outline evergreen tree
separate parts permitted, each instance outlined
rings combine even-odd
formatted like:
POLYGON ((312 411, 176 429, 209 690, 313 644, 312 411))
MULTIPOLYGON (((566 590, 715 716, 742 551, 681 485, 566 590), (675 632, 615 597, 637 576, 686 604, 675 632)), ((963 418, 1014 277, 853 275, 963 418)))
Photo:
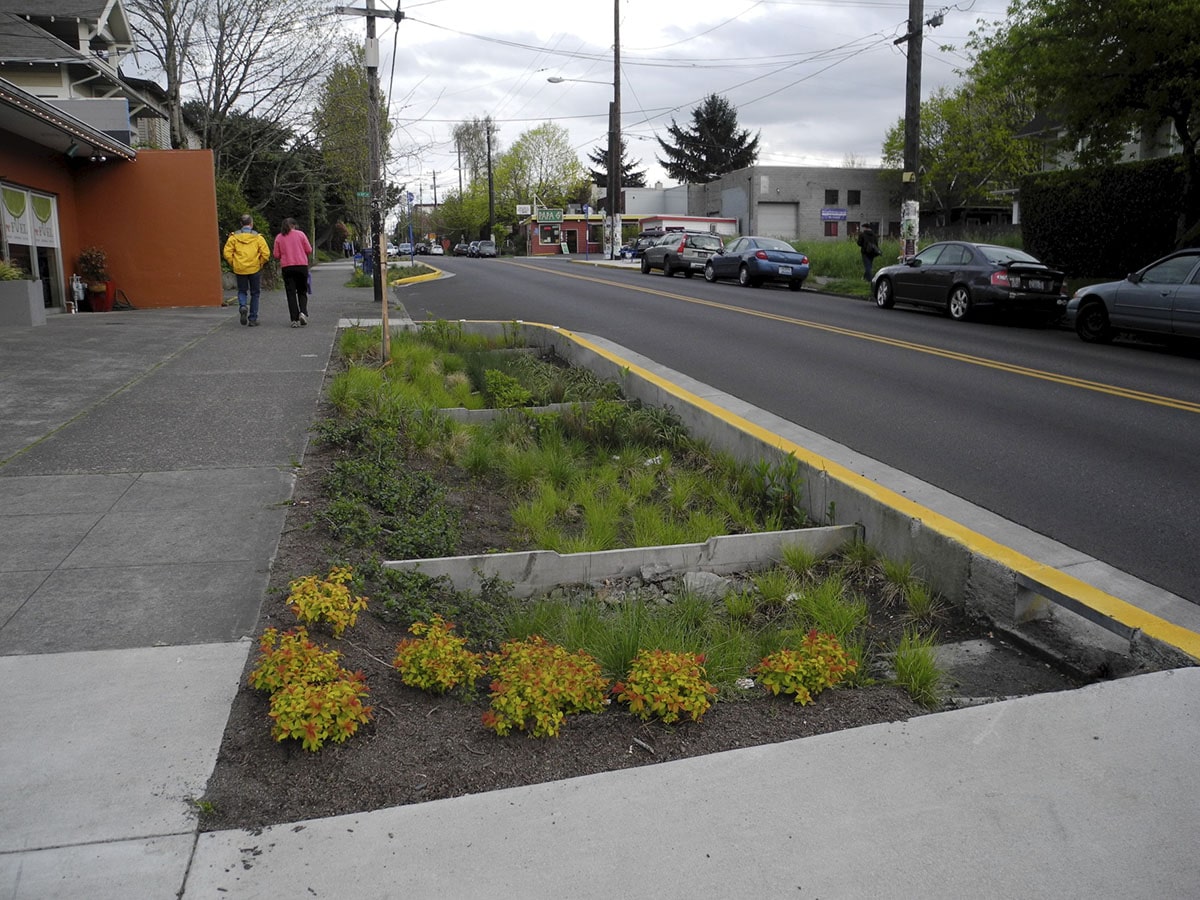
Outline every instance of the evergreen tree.
POLYGON ((692 110, 692 123, 686 129, 673 121, 667 129, 674 143, 657 139, 667 159, 657 158, 670 177, 685 183, 708 183, 726 173, 753 165, 757 158, 759 135, 751 136, 748 130, 738 128, 736 109, 723 97, 712 93, 692 110))
MULTIPOLYGON (((631 161, 627 159, 627 147, 625 141, 621 138, 620 147, 621 187, 641 188, 646 186, 646 175, 644 170, 637 170, 636 166, 640 165, 640 161, 631 161)), ((608 189, 608 143, 602 147, 597 147, 589 154, 588 158, 596 167, 589 170, 592 182, 600 189, 608 189)))

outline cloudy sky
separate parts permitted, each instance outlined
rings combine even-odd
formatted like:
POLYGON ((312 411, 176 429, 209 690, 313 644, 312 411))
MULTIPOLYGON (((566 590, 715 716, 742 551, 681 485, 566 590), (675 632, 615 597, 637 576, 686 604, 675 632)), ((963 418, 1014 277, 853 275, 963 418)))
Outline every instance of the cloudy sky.
MULTIPOLYGON (((907 30, 908 0, 618 0, 620 11, 622 129, 632 158, 640 160, 650 183, 670 183, 654 157, 671 119, 688 124, 692 109, 709 93, 723 94, 737 109, 741 126, 761 133, 759 163, 777 165, 878 165, 884 133, 904 114, 906 46, 892 43, 907 30)), ((421 148, 418 158, 400 161, 388 175, 432 203, 435 172, 439 198, 459 179, 451 130, 458 121, 490 115, 499 126, 499 144, 507 147, 524 131, 549 120, 566 127, 582 162, 605 141, 613 68, 613 5, 607 0, 548 2, 480 0, 414 0, 400 5, 407 18, 398 25, 379 19, 380 74, 398 130, 393 142, 395 149, 421 148), (550 76, 584 81, 551 84, 550 76)), ((1003 19, 1007 0, 966 0, 949 7, 925 0, 925 20, 942 11, 945 23, 925 30, 922 97, 941 85, 954 84, 965 58, 941 45, 962 46, 978 21, 1003 19)))

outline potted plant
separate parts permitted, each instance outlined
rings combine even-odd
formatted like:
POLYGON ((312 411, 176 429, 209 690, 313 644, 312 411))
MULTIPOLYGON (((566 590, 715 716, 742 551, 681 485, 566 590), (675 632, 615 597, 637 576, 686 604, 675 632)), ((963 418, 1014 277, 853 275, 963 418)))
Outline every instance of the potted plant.
POLYGON ((111 298, 112 292, 107 269, 107 254, 103 249, 93 246, 82 248, 79 255, 78 262, 79 272, 86 284, 89 295, 89 301, 92 311, 108 311, 111 307, 111 298))
POLYGON ((31 279, 29 274, 17 265, 0 259, 0 327, 10 325, 32 326, 45 324, 45 310, 42 292, 42 283, 31 279))

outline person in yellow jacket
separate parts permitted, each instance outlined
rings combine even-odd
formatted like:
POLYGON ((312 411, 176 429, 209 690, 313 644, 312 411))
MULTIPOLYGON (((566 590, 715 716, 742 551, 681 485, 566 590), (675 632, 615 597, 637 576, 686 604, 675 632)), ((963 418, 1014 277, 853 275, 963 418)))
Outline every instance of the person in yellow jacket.
POLYGON ((270 257, 270 250, 263 236, 254 230, 252 215, 241 215, 241 230, 231 233, 224 246, 223 255, 236 276, 237 280, 240 321, 242 325, 257 326, 261 288, 261 269, 270 257))

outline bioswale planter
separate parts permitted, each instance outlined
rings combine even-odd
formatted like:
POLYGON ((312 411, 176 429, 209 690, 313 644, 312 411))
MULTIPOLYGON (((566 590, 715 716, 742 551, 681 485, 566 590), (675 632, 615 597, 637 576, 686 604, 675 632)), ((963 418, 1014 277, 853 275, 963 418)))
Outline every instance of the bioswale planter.
MULTIPOLYGON (((502 337, 517 327, 526 345, 551 350, 571 364, 587 368, 601 378, 619 382, 626 398, 672 409, 694 436, 749 463, 795 455, 806 485, 808 514, 812 520, 855 524, 863 539, 889 558, 911 560, 934 590, 1023 642, 1081 671, 1119 673, 1143 666, 1157 668, 1195 664, 1200 658, 1200 608, 1075 550, 1034 533, 760 409, 596 336, 570 333, 557 327, 517 322, 465 322, 466 331, 502 337)), ((531 557, 513 565, 534 571, 546 564, 531 557)), ((427 559, 420 570, 434 575, 427 559)))
POLYGON ((47 324, 41 281, 22 280, 0 281, 0 327, 21 326, 39 326, 47 324))

